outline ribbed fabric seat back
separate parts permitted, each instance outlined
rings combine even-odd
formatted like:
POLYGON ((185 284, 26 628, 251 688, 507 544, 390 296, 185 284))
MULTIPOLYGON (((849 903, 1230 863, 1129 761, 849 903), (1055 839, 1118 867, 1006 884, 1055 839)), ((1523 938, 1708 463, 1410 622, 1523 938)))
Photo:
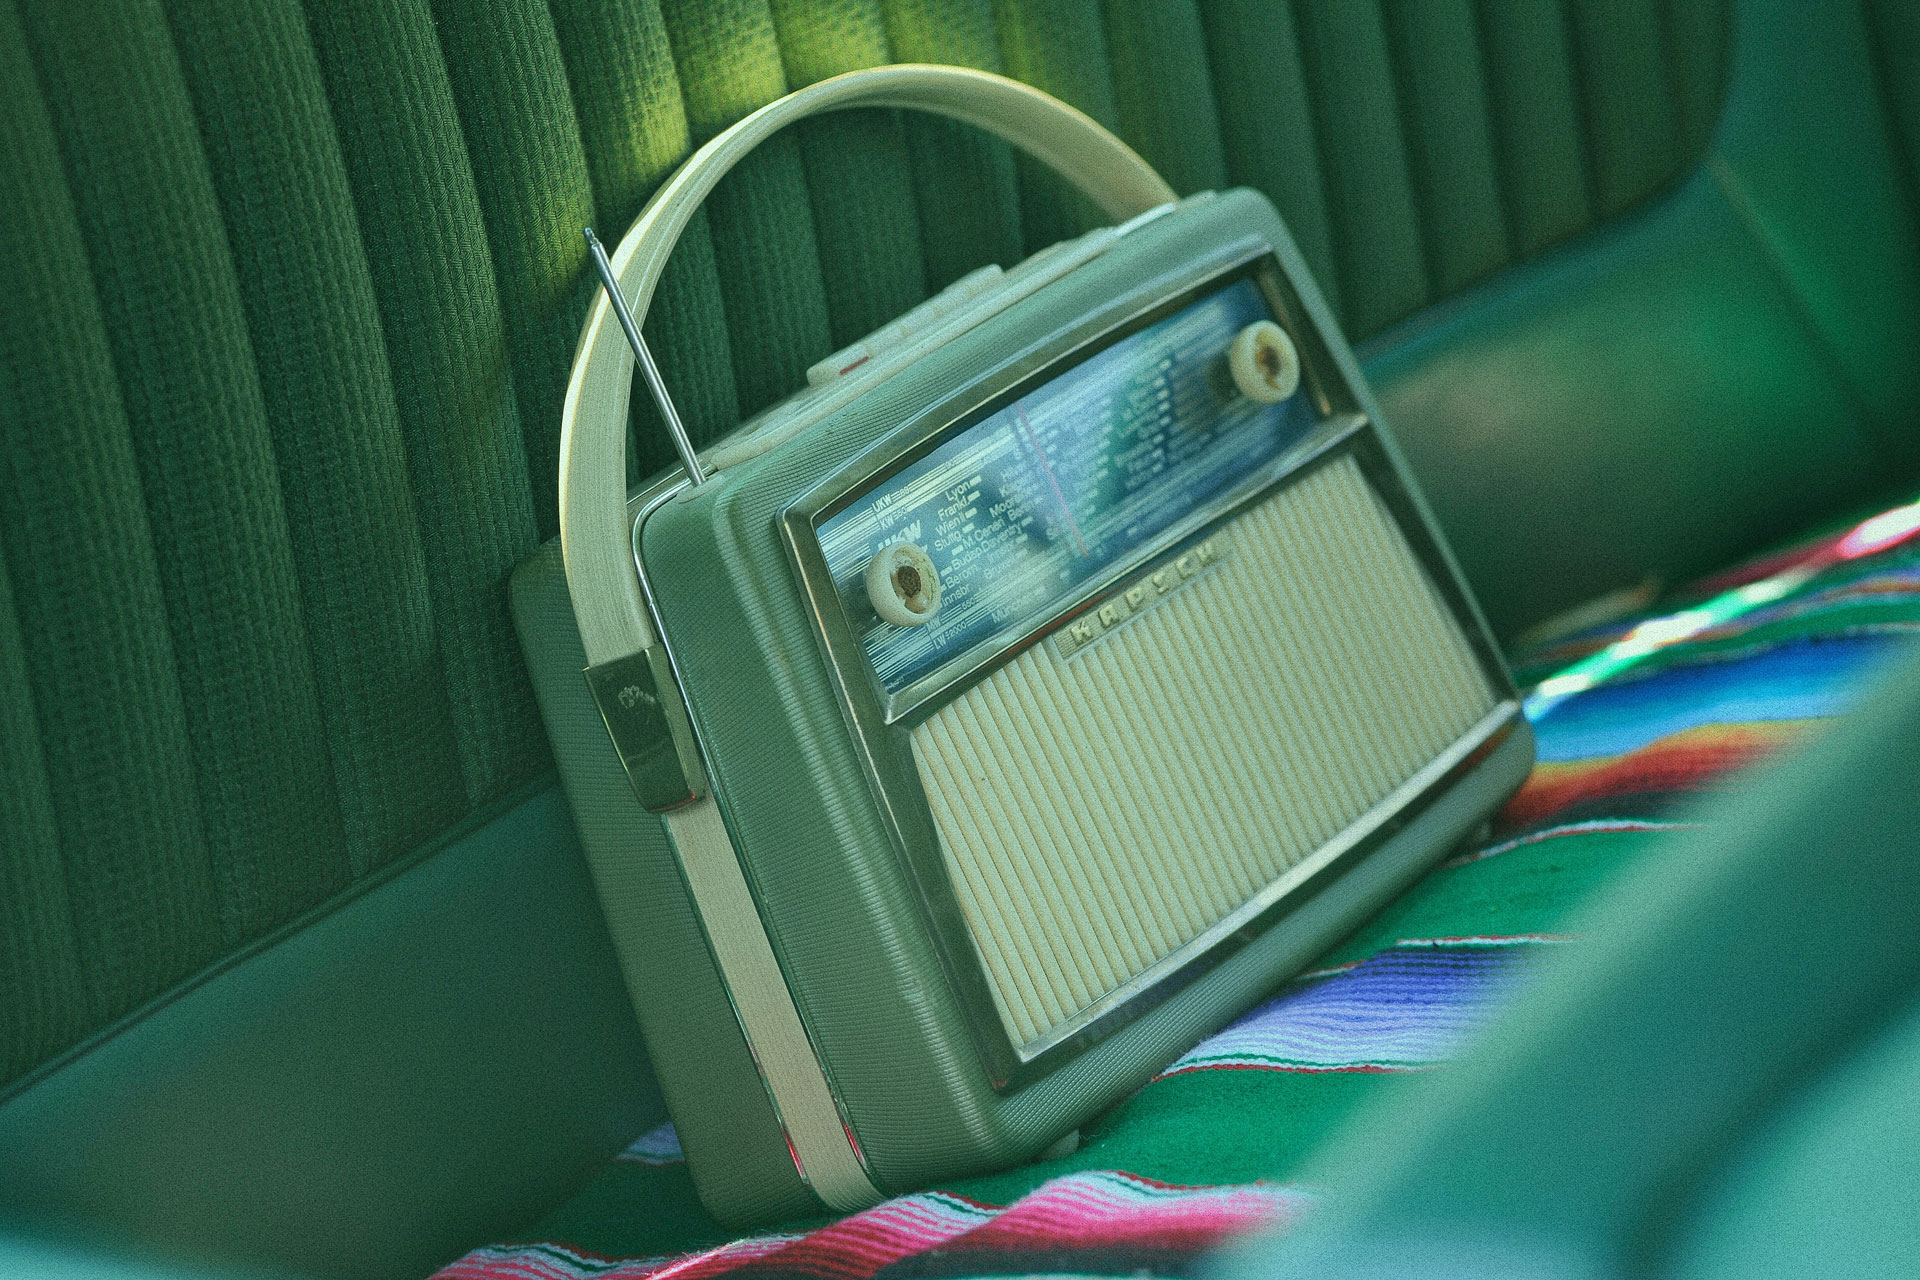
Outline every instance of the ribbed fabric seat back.
MULTIPOLYGON (((16 1078, 210 964, 337 894, 550 767, 504 607, 507 571, 553 531, 559 399, 591 285, 578 232, 589 221, 616 235, 691 146, 794 85, 887 59, 954 62, 1010 73, 1065 97, 1124 134, 1183 191, 1245 183, 1273 196, 1356 338, 1633 206, 1695 162, 1716 114, 1725 41, 1719 0, 1105 0, 499 0, 189 3, 8 0, 0 12, 0 569, 0 1082, 16 1078)), ((1075 229, 1083 212, 1000 147, 947 124, 867 113, 812 124, 766 148, 722 189, 682 245, 648 324, 695 435, 708 438, 801 383, 806 366, 984 261, 1010 261, 1075 229)), ((668 460, 657 432, 640 423, 640 470, 668 460)))

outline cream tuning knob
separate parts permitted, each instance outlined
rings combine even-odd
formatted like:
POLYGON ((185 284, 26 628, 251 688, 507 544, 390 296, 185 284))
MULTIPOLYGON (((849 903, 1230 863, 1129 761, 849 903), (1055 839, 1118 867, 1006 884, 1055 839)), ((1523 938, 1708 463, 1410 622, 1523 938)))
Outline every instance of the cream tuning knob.
POLYGON ((938 571, 926 552, 914 543, 900 542, 883 548, 870 563, 866 576, 866 589, 876 614, 886 622, 908 627, 921 625, 931 620, 941 604, 942 586, 938 571))
POLYGON ((1264 404, 1280 403, 1295 393, 1300 380, 1300 365, 1296 348, 1284 330, 1273 321, 1263 320, 1249 325, 1238 333, 1228 348, 1229 370, 1236 386, 1249 400, 1264 404))

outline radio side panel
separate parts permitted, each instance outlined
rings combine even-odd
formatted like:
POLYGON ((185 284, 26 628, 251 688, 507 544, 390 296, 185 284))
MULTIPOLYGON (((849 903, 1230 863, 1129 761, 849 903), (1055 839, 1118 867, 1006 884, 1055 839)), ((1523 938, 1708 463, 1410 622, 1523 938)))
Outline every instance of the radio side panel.
POLYGON ((642 808, 630 786, 582 676, 586 663, 565 580, 559 543, 549 542, 514 571, 510 592, 512 610, 587 860, 657 1075, 704 1204, 719 1219, 731 1221, 816 1214, 823 1208, 796 1174, 779 1124, 722 986, 659 817, 642 808))

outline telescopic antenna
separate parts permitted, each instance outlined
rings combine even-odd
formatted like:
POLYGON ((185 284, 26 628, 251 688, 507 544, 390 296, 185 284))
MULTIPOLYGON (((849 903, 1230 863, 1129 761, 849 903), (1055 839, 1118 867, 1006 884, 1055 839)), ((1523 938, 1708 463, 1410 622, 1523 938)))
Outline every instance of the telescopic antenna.
POLYGON ((669 394, 657 365, 623 297, 604 248, 590 226, 583 229, 592 260, 621 327, 636 356, 647 385, 668 429, 692 487, 699 487, 706 478, 696 452, 669 394))

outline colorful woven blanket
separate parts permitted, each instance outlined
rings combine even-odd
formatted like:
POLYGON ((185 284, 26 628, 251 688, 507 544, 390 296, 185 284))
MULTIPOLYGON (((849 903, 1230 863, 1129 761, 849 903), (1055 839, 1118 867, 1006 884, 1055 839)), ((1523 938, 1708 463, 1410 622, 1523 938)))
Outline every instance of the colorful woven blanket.
POLYGON ((787 1231, 734 1240, 700 1211, 670 1124, 641 1137, 575 1198, 515 1242, 476 1249, 441 1272, 447 1278, 803 1276, 843 1279, 1049 1274, 1179 1275, 1224 1237, 1287 1220, 1311 1208, 1315 1192, 1290 1180, 1359 1106, 1446 1060, 1487 1018, 1504 990, 1545 947, 1579 944, 1564 931, 1583 900, 1633 861, 1662 855, 1666 832, 1688 824, 1686 800, 1796 740, 1844 709, 1865 675, 1920 625, 1920 505, 1897 509, 1703 584, 1655 613, 1565 639, 1515 659, 1539 745, 1539 765, 1481 844, 1443 864, 1319 966, 1189 1053, 1092 1127, 1074 1155, 890 1201, 839 1221, 797 1224, 787 1231))

